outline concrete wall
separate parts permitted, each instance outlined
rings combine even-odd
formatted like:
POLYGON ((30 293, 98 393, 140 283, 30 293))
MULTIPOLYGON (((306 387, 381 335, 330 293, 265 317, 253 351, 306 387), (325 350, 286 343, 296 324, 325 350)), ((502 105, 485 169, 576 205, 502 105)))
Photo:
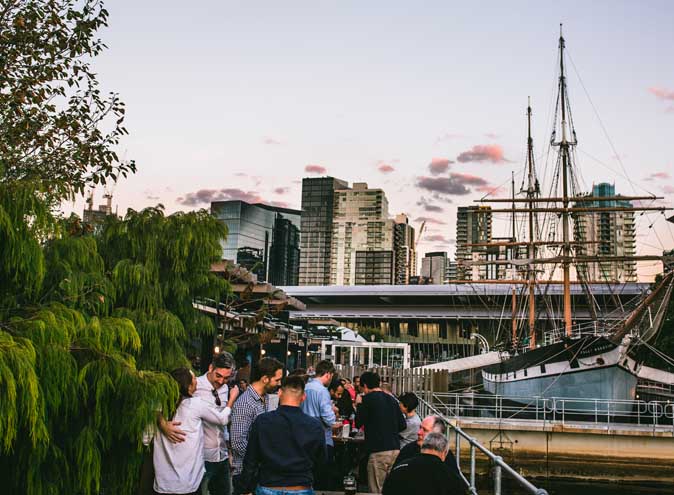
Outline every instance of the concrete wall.
MULTIPOLYGON (((674 483, 674 430, 671 426, 667 429, 660 427, 656 429, 631 424, 629 429, 609 429, 594 426, 564 425, 559 424, 543 426, 534 422, 521 421, 504 424, 464 421, 460 421, 459 426, 483 445, 503 457, 505 461, 527 478, 564 478, 634 482, 644 481, 674 483)), ((467 442, 463 442, 461 452, 461 462, 466 474, 469 463, 469 450, 467 442)), ((483 474, 489 470, 487 459, 478 453, 478 468, 483 474)))

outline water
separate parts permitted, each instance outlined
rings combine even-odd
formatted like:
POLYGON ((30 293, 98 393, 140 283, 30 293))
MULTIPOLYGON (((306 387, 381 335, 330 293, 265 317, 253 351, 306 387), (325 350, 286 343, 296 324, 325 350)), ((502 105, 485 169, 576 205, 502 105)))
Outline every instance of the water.
MULTIPOLYGON (((668 484, 601 482, 531 480, 535 485, 548 491, 548 495, 667 495, 674 495, 674 485, 668 484)), ((504 479, 502 487, 502 495, 526 495, 527 492, 518 487, 514 486, 509 480, 504 479)), ((481 495, 489 495, 493 493, 488 478, 478 481, 478 493, 481 495)))

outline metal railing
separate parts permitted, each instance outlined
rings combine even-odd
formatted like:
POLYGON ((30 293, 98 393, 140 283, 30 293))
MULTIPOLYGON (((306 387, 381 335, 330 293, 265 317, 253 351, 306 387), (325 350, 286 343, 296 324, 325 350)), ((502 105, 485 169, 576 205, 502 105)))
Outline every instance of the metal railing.
POLYGON ((488 458, 492 466, 493 495, 502 495, 502 480, 504 472, 520 487, 528 493, 534 495, 548 495, 546 490, 535 486, 505 462, 502 457, 495 454, 481 444, 474 438, 463 431, 458 425, 452 424, 451 419, 445 415, 432 404, 432 394, 428 393, 425 397, 419 397, 418 411, 423 417, 431 414, 443 418, 455 435, 455 455, 458 469, 464 482, 469 488, 470 494, 478 495, 476 484, 476 455, 478 450, 488 458), (470 446, 470 470, 468 480, 461 470, 461 453, 462 439, 470 446))
POLYGON ((469 419, 491 421, 518 420, 539 422, 543 424, 575 424, 583 426, 591 425, 608 429, 642 429, 646 427, 655 431, 670 432, 674 435, 674 402, 633 400, 635 401, 574 398, 513 397, 496 395, 465 393, 429 393, 426 398, 441 415, 455 419, 469 419))

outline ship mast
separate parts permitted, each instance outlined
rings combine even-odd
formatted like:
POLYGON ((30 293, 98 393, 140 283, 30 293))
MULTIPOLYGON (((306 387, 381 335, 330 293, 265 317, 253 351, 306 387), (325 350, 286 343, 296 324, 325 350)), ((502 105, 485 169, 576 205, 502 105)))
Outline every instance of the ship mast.
MULTIPOLYGON (((528 173, 527 196, 530 200, 528 204, 529 208, 528 217, 528 258, 533 261, 536 257, 534 213, 533 211, 534 205, 533 199, 538 195, 538 184, 535 175, 533 148, 533 141, 531 129, 531 121, 532 113, 530 97, 528 101, 527 114, 528 135, 527 144, 527 157, 528 173)), ((530 261, 528 268, 529 315, 528 327, 529 329, 529 345, 532 350, 536 347, 535 316, 535 295, 536 273, 536 266, 530 261)))
POLYGON ((562 34, 562 27, 560 23, 559 51, 560 55, 559 100, 559 106, 561 110, 561 141, 551 143, 560 148, 560 153, 562 177, 562 254, 563 280, 563 294, 564 320, 565 334, 570 337, 572 329, 570 283, 571 245, 569 231, 569 169, 571 165, 570 148, 576 145, 575 136, 570 142, 567 131, 567 105, 566 84, 564 70, 564 55, 565 41, 562 34))

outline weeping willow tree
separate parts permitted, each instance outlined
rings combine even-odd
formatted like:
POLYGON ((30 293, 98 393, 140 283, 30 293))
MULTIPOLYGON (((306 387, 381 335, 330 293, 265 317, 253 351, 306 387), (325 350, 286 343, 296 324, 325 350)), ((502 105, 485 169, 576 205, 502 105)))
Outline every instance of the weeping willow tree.
POLYGON ((101 255, 110 268, 116 290, 118 306, 113 315, 132 319, 144 343, 137 364, 142 368, 167 370, 185 362, 184 347, 191 338, 213 335, 215 328, 211 318, 193 308, 194 298, 208 297, 218 300, 229 290, 229 283, 210 272, 211 264, 220 259, 222 251, 220 240, 226 236, 226 226, 203 210, 165 216, 162 205, 140 211, 129 210, 124 220, 108 217, 98 237, 101 255))
POLYGON ((104 47, 95 32, 107 24, 107 14, 100 0, 16 0, 0 4, 0 259, 0 478, 3 492, 39 494, 94 494, 102 492, 133 494, 143 453, 142 434, 155 420, 158 409, 170 414, 177 400, 177 387, 164 370, 186 361, 184 347, 191 336, 213 331, 212 324, 193 311, 191 299, 203 295, 217 296, 227 286, 208 272, 225 231, 204 212, 165 216, 161 208, 129 213, 124 220, 111 219, 97 236, 86 235, 72 226, 76 219, 61 220, 53 213, 60 202, 83 192, 87 187, 113 180, 135 171, 134 163, 121 163, 113 150, 125 132, 123 103, 113 94, 103 98, 90 62, 104 47))

